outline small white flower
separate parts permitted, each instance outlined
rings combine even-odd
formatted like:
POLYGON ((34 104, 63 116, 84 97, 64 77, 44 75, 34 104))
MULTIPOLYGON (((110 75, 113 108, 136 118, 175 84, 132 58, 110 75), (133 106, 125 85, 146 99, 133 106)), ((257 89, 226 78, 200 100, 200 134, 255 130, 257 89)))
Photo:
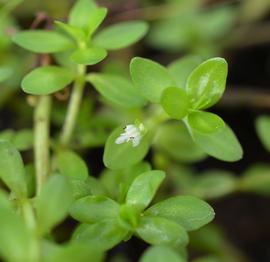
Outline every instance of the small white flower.
POLYGON ((120 134, 120 136, 116 139, 115 143, 118 144, 123 144, 121 143, 132 141, 132 143, 133 147, 134 147, 138 146, 140 142, 142 137, 142 133, 144 130, 145 129, 143 124, 138 125, 140 126, 132 125, 127 125, 124 129, 124 133, 120 134))

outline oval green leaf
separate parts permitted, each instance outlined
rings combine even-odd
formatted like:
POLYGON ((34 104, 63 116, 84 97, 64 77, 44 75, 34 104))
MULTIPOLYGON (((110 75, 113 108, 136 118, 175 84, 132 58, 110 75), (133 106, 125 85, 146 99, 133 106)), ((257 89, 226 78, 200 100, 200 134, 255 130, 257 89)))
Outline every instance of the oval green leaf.
POLYGON ((145 99, 138 94, 130 81, 124 77, 116 75, 108 74, 90 74, 87 79, 90 81, 100 94, 106 98, 109 101, 118 106, 129 109, 130 108, 134 108, 141 107, 145 105, 145 99))
POLYGON ((212 106, 219 101, 224 92, 226 84, 226 80, 228 71, 228 65, 225 59, 221 58, 213 58, 204 62, 194 69, 187 81, 186 90, 193 108, 196 109, 204 109, 208 108, 212 106))
POLYGON ((55 66, 46 66, 35 69, 25 76, 22 82, 22 87, 23 91, 29 94, 36 95, 47 95, 59 91, 63 89, 75 79, 75 75, 72 71, 68 69, 55 66))
POLYGON ((166 68, 159 64, 151 60, 138 57, 133 58, 130 64, 130 72, 132 80, 134 84, 135 88, 137 88, 141 95, 150 101, 154 103, 159 103, 160 101, 162 92, 167 88, 174 85, 174 81, 166 68))
POLYGON ((142 174, 135 178, 135 179, 130 186, 130 187, 127 193, 126 199, 126 203, 135 207, 136 209, 141 211, 145 209, 150 203, 154 197, 160 185, 164 179, 166 174, 162 171, 156 170, 152 170, 154 171, 149 171, 142 174))
POLYGON ((162 217, 148 216, 144 216, 140 218, 140 223, 135 232, 146 242, 153 245, 168 245, 173 247, 186 246, 188 242, 188 237, 187 233, 183 227, 175 222, 168 219, 162 217))
POLYGON ((266 116, 261 116, 256 119, 256 121, 255 125, 257 133, 262 143, 266 150, 268 150, 270 153, 270 138, 269 134, 270 130, 270 117, 265 115, 266 116))
POLYGON ((139 21, 131 21, 127 22, 124 22, 112 25, 104 29, 95 36, 93 40, 93 43, 98 46, 109 50, 115 50, 119 49, 124 48, 140 40, 146 34, 148 30, 148 26, 145 22, 139 21))
POLYGON ((13 41, 18 45, 30 51, 37 53, 51 53, 62 52, 71 49, 75 47, 75 43, 70 39, 56 32, 51 31, 35 30, 28 30, 30 31, 25 31, 17 33, 13 38, 13 41))
POLYGON ((209 112, 199 111, 194 111, 189 114, 187 118, 188 123, 191 129, 202 133, 209 134, 217 132, 221 129, 224 128, 225 124, 223 120, 217 115, 209 112))
POLYGON ((83 49, 79 49, 73 52, 70 57, 74 62, 78 64, 89 65, 93 65, 98 63, 104 59, 105 59, 107 55, 107 51, 105 49, 101 48, 93 47, 94 48, 83 49))
POLYGON ((195 230, 203 226, 211 221, 214 217, 215 213, 211 206, 202 200, 192 196, 178 196, 176 197, 172 197, 158 203, 146 210, 145 215, 150 216, 158 216, 163 217, 176 222, 180 225, 184 227, 188 231, 195 230))
POLYGON ((161 100, 161 104, 166 113, 171 117, 179 120, 185 117, 188 113, 189 105, 189 101, 186 93, 183 89, 176 87, 170 87, 165 89, 162 93, 161 100))

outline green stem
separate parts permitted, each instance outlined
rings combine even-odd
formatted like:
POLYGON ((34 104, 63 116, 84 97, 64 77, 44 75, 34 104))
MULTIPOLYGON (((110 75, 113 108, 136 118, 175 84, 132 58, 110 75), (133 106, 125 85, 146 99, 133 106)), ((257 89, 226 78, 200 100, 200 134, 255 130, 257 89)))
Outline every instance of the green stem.
POLYGON ((65 147, 68 146, 71 140, 74 130, 81 103, 85 84, 85 77, 86 67, 81 65, 78 68, 79 73, 77 78, 75 81, 74 86, 69 104, 68 106, 67 113, 65 121, 60 139, 61 145, 65 147))
POLYGON ((50 96, 41 96, 38 101, 35 109, 34 116, 34 150, 35 160, 36 182, 36 194, 39 194, 43 185, 46 180, 50 170, 49 152, 50 138, 50 132, 49 128, 50 124, 51 99, 50 96))

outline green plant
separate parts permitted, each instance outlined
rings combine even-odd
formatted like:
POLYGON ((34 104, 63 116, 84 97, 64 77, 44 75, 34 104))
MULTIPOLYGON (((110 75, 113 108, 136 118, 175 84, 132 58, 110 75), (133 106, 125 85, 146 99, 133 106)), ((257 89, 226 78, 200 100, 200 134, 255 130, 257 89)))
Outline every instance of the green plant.
MULTIPOLYGON (((203 62, 195 56, 187 56, 172 63, 166 68, 151 60, 139 57, 132 58, 130 65, 130 76, 124 73, 90 72, 88 67, 96 64, 107 58, 107 51, 124 48, 140 40, 147 33, 148 25, 141 21, 125 22, 110 26, 95 33, 107 14, 106 8, 98 7, 93 0, 78 0, 71 10, 67 23, 57 21, 53 30, 34 29, 18 32, 13 38, 13 42, 27 50, 38 54, 37 61, 38 66, 24 76, 21 84, 22 90, 33 98, 34 114, 34 130, 6 131, 1 133, 0 148, 0 177, 4 187, 0 192, 0 254, 3 259, 13 262, 64 261, 103 261, 106 251, 123 241, 127 241, 134 235, 154 246, 143 255, 140 261, 150 261, 159 257, 171 257, 171 261, 186 261, 185 249, 189 239, 188 232, 198 229, 211 221, 214 217, 214 211, 206 202, 196 197, 187 195, 168 196, 164 199, 154 198, 159 187, 165 178, 165 172, 143 161, 150 148, 156 149, 156 166, 162 166, 162 152, 166 152, 174 158, 189 162, 204 158, 207 154, 223 161, 236 161, 242 158, 242 148, 233 132, 218 115, 206 111, 220 100, 225 89, 227 73, 227 62, 222 58, 213 58, 203 62), (103 145, 106 139, 103 160, 105 167, 99 179, 90 174, 87 166, 80 154, 84 148, 95 143, 103 145), (91 84, 102 97, 102 101, 116 120, 110 122, 104 111, 101 115, 93 110, 94 96, 82 101, 86 83, 91 84), (80 224, 63 245, 55 239, 54 231, 56 226, 66 219, 69 215, 80 224), (67 109, 60 110, 54 96, 71 84, 74 84, 67 109), (166 140, 175 137, 181 148, 182 140, 188 151, 178 155, 166 140), (20 151, 33 148, 34 157, 23 161, 20 151), (56 127, 50 136, 51 123, 56 123, 56 127), (63 125, 62 131, 57 130, 59 125, 63 125)), ((10 73, 2 69, 3 79, 10 73)))

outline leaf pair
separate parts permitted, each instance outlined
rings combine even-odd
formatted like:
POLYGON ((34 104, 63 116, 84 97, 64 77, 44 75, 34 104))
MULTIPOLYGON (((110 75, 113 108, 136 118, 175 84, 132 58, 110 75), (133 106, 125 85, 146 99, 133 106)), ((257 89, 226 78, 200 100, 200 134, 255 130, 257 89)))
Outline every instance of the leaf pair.
POLYGON ((130 66, 131 76, 135 87, 142 96, 152 103, 159 103, 171 118, 184 121, 195 143, 205 152, 212 156, 225 161, 234 161, 239 160, 242 156, 242 149, 237 139, 229 128, 219 116, 209 112, 201 111, 214 105, 221 97, 225 89, 227 73, 227 64, 225 60, 221 58, 216 58, 210 59, 195 67, 198 60, 191 56, 183 61, 179 60, 171 65, 167 69, 157 63, 147 59, 137 57, 132 60, 130 66), (189 75, 185 69, 182 77, 180 72, 176 73, 178 69, 181 70, 185 64, 193 70, 189 75), (178 86, 179 83, 185 86, 178 86))
POLYGON ((145 241, 154 245, 158 245, 185 246, 188 241, 186 230, 193 230, 207 223, 213 219, 214 213, 210 206, 204 202, 193 197, 179 197, 171 198, 156 204, 144 211, 152 200, 158 188, 166 175, 161 171, 148 171, 136 177, 128 189, 125 199, 125 203, 121 205, 114 201, 104 196, 90 196, 77 200, 73 205, 70 211, 72 217, 84 223, 75 232, 74 237, 74 241, 84 241, 90 244, 94 244, 103 249, 110 249, 121 241, 129 238, 132 234, 136 234, 145 241))

